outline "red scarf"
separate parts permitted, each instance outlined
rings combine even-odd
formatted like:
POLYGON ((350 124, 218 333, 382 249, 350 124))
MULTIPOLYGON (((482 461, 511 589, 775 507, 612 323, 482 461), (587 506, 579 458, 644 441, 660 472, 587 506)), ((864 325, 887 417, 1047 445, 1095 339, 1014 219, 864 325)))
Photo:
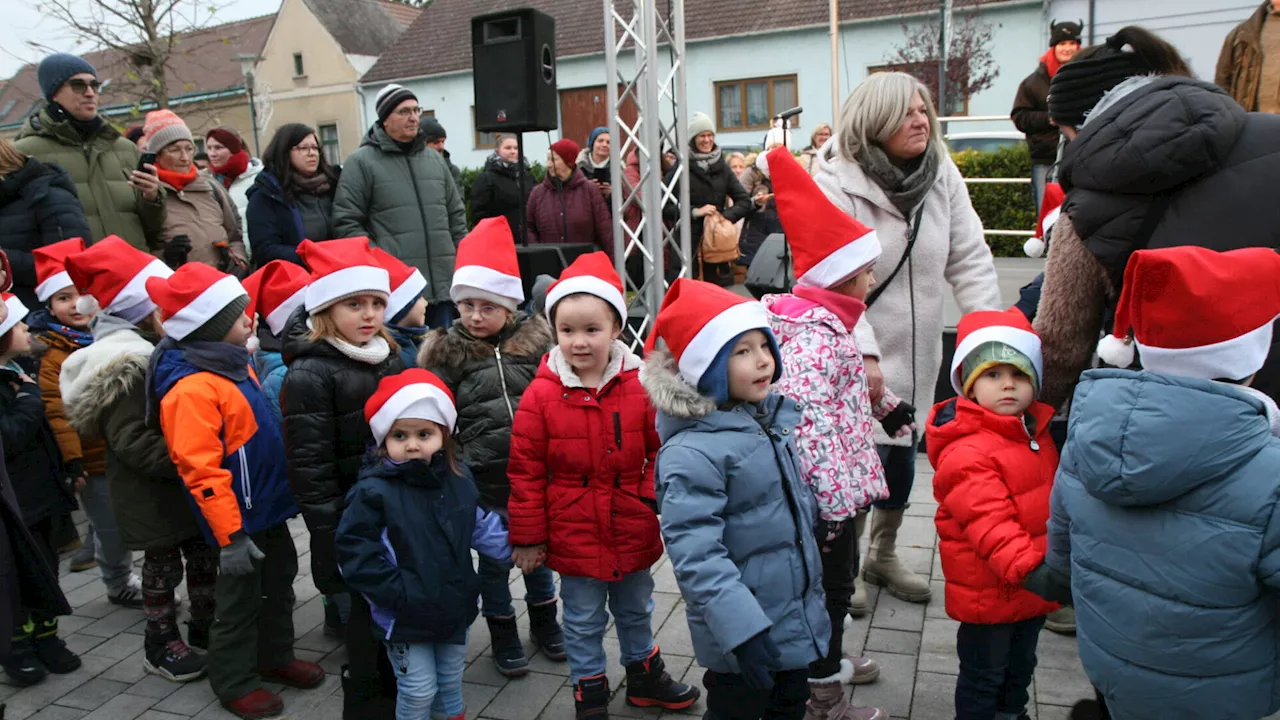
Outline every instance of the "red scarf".
POLYGON ((1061 67, 1061 63, 1057 60, 1055 50, 1052 46, 1040 59, 1041 63, 1044 64, 1050 77, 1053 78, 1061 67))
POLYGON ((231 183, 247 170, 251 160, 249 155, 244 149, 231 155, 225 165, 219 166, 211 166, 211 170, 221 181, 224 187, 229 190, 231 183))
POLYGON ((804 286, 795 286, 792 291, 794 295, 822 306, 837 316, 845 326, 846 330, 851 333, 866 308, 865 303, 858 299, 840 294, 831 290, 804 286))
POLYGON ((179 191, 183 190, 186 186, 196 179, 199 169, 192 163, 187 173, 183 173, 167 170, 157 166, 156 169, 158 179, 162 182, 179 191))

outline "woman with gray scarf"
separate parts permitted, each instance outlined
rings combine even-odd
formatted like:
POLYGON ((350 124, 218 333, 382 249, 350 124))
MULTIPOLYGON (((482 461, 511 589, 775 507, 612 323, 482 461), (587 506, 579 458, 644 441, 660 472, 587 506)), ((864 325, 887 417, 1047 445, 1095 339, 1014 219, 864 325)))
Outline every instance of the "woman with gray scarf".
MULTIPOLYGON (((664 218, 674 222, 683 211, 687 211, 691 230, 691 240, 695 250, 701 241, 705 218, 712 215, 721 215, 732 224, 744 218, 755 208, 752 200, 725 161, 721 149, 715 142, 715 128, 711 118, 701 112, 695 112, 689 124, 689 157, 691 164, 689 178, 689 208, 679 208, 673 199, 664 209, 664 218)), ((733 284, 733 263, 709 263, 703 270, 702 279, 724 286, 733 284)), ((670 182, 675 167, 668 171, 666 181, 670 182)))
MULTIPOLYGON (((944 283, 950 284, 962 313, 1002 307, 992 255, 962 177, 946 150, 930 93, 917 79, 903 73, 887 72, 870 75, 847 97, 835 136, 819 150, 816 160, 815 180, 832 202, 876 232, 883 250, 873 272, 879 285, 868 299, 869 307, 855 327, 856 342, 864 355, 874 403, 887 387, 924 415, 931 406, 942 354, 944 283)), ((929 580, 913 572, 896 552, 896 540, 913 484, 918 436, 891 439, 876 427, 876 440, 890 495, 876 502, 871 524, 869 549, 861 578, 884 587, 895 596, 913 602, 927 602, 931 595, 929 580)), ((864 614, 868 611, 866 590, 859 582, 850 614, 864 614)), ((865 515, 861 513, 855 527, 861 535, 865 515)), ((927 557, 912 565, 928 569, 927 557)))

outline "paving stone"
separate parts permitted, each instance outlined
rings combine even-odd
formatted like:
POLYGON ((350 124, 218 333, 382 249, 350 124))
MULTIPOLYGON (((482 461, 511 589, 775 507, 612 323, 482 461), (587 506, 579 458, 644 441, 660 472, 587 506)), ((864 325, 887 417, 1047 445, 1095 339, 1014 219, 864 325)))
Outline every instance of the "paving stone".
POLYGON ((81 655, 91 650, 104 642, 107 638, 74 633, 67 635, 63 635, 60 631, 60 635, 70 651, 78 655, 81 655))
POLYGON ((1069 706, 1081 699, 1094 696, 1094 689, 1082 670, 1064 670, 1048 668, 1038 668, 1035 673, 1037 692, 1035 699, 1037 703, 1069 706))
POLYGON ((909 717, 910 707, 913 691, 916 660, 914 655, 876 654, 876 659, 882 668, 880 678, 874 683, 857 687, 853 695, 856 705, 882 708, 895 717, 909 717))
POLYGON ((56 701, 58 705, 90 711, 102 706, 112 698, 124 692, 130 686, 125 683, 95 677, 71 691, 56 701))
POLYGON ((198 680, 188 683, 182 684, 179 689, 164 699, 154 704, 154 709, 161 711, 188 716, 193 716, 201 712, 212 703, 216 703, 216 697, 206 680, 198 680))
POLYGON ((285 688, 277 692, 285 703, 285 716, 297 718, 307 717, 319 707, 332 701, 331 697, 333 693, 341 690, 341 679, 339 675, 333 674, 326 676, 323 682, 319 687, 311 689, 285 688))
POLYGON ((1077 638, 1073 635, 1061 635, 1045 630, 1040 634, 1037 646, 1037 654, 1038 668, 1066 670, 1076 671, 1083 675, 1083 668, 1078 655, 1077 638))
POLYGON ((73 608, 77 609, 90 602, 100 598, 104 598, 106 593, 106 588, 99 582, 95 583, 87 583, 69 592, 65 592, 66 598, 73 608))
POLYGON ((148 674, 141 680, 129 686, 125 693, 154 698, 158 701, 166 698, 179 690, 182 686, 159 676, 148 674))
POLYGON ((89 654, 110 659, 118 660, 123 659, 143 648, 143 636, 124 633, 120 633, 106 640, 92 649, 89 654))
POLYGON ((463 680, 466 682, 502 688, 511 680, 500 673, 497 669, 491 655, 486 654, 479 657, 464 671, 463 680))
POLYGON ((897 548, 934 548, 936 543, 936 531, 934 522, 932 517, 906 516, 899 530, 897 548))
MULTIPOLYGON (((916 676, 916 682, 910 710, 910 720, 934 720, 954 716, 955 705, 954 698, 956 679, 955 675, 945 675, 927 672, 919 672, 916 676)), ((902 711, 895 709, 890 714, 897 715, 902 711)))
POLYGON ((332 652, 325 656, 319 663, 326 673, 333 674, 340 674, 342 666, 348 662, 346 646, 340 646, 332 652))
POLYGON ((104 638, 109 638, 122 632, 141 621, 146 622, 141 609, 120 608, 106 616, 80 629, 79 633, 104 638))
POLYGON ((299 636, 294 640, 294 647, 328 654, 343 644, 341 639, 330 637, 324 634, 322 625, 315 627, 311 630, 304 633, 299 631, 295 624, 295 634, 299 636))
POLYGON ((517 681, 513 681, 501 690, 482 712, 482 716, 496 720, 526 720, 531 717, 537 717, 564 684, 563 677, 538 673, 530 673, 517 681))
POLYGON ((317 596, 297 607, 293 613, 294 629, 295 635, 304 635, 317 628, 323 623, 324 611, 321 598, 317 596))
POLYGON ((1038 705, 1038 716, 1037 720, 1069 720, 1071 711, 1070 707, 1043 704, 1038 705))
POLYGON ((920 604, 905 602, 884 591, 879 598, 871 622, 871 627, 918 632, 923 629, 924 615, 924 606, 920 604))
POLYGON ((537 717, 537 720, 561 720, 575 716, 575 710, 574 693, 571 687, 566 686, 560 688, 552 699, 537 717))
POLYGON ((488 705, 498 693, 500 689, 490 686, 463 682, 463 696, 468 714, 474 717, 480 717, 488 705))
MULTIPOLYGON (((946 619, 948 617, 945 606, 945 583, 943 579, 931 579, 930 584, 931 585, 932 595, 930 602, 926 605, 926 618, 946 619)), ((941 562, 936 562, 935 567, 941 573, 941 562)))
POLYGON ((695 654, 689 632, 685 609, 683 604, 672 612, 655 636, 656 642, 662 647, 663 651, 678 655, 691 656, 695 654))
MULTIPOLYGON (((865 652, 873 657, 878 652, 885 652, 899 654, 916 654, 920 651, 921 633, 880 628, 872 628, 865 644, 865 652)), ((847 638, 844 646, 848 646, 847 638)))
POLYGON ((959 671, 956 639, 959 623, 952 620, 926 619, 920 649, 918 671, 956 675, 959 671))
POLYGON ((133 720, 155 704, 155 699, 132 695, 122 694, 116 696, 89 714, 85 716, 83 720, 133 720))
POLYGON ((59 584, 64 593, 70 592, 86 585, 92 582, 100 581, 101 576, 97 568, 93 568, 92 570, 80 572, 71 572, 64 574, 59 577, 59 584))
POLYGON ((104 678, 132 684, 138 682, 147 676, 143 666, 144 653, 141 649, 126 658, 117 662, 100 675, 104 678))
POLYGON ((89 711, 68 707, 54 705, 43 709, 30 716, 30 720, 79 720, 87 715, 89 711))
POLYGON ((104 589, 102 594, 78 606, 73 605, 75 615, 96 619, 100 619, 120 609, 120 607, 111 603, 106 597, 104 589))
POLYGON ((151 709, 138 716, 137 720, 188 720, 185 716, 162 712, 151 709))
POLYGON ((5 718, 19 718, 19 709, 26 709, 28 716, 46 707, 96 676, 111 665, 111 660, 87 655, 81 657, 82 663, 80 668, 71 673, 63 675, 50 675, 41 683, 18 691, 5 700, 9 714, 5 718))

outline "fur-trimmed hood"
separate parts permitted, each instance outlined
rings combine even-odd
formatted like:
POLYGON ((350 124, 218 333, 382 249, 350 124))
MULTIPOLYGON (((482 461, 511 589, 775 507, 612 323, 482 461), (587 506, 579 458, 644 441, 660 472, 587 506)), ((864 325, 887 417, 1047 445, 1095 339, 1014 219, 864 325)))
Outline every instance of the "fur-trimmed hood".
MULTIPOLYGON (((602 376, 599 387, 603 387, 623 372, 642 368, 644 363, 640 357, 631 352, 627 345, 616 338, 612 343, 610 360, 602 376)), ((544 364, 548 372, 567 388, 586 388, 585 384, 576 373, 557 345, 548 352, 544 364)))
MULTIPOLYGON (((449 329, 439 328, 424 335, 417 358, 418 367, 462 367, 469 363, 492 358, 494 344, 487 339, 479 339, 469 335, 459 320, 449 329)), ((499 335, 499 347, 504 355, 541 358, 555 341, 549 325, 542 317, 518 313, 514 325, 504 329, 499 335)))
POLYGON ((94 321, 95 343, 71 353, 63 363, 60 379, 60 388, 68 421, 81 435, 98 436, 103 411, 134 389, 135 384, 144 382, 148 363, 154 346, 131 325, 110 315, 100 314, 94 321))
POLYGON ((648 393, 657 411, 673 418, 696 420, 703 418, 716 409, 714 400, 701 394, 680 376, 674 356, 664 348, 651 351, 639 373, 640 381, 648 393))

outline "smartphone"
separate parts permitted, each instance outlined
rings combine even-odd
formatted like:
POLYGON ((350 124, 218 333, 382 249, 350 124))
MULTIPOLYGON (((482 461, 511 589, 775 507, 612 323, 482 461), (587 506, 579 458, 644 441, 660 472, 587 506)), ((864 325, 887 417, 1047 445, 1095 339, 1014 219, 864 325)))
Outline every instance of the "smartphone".
POLYGON ((151 152, 143 152, 137 166, 137 170, 141 172, 152 172, 144 167, 148 164, 154 165, 156 161, 156 154, 151 152))

